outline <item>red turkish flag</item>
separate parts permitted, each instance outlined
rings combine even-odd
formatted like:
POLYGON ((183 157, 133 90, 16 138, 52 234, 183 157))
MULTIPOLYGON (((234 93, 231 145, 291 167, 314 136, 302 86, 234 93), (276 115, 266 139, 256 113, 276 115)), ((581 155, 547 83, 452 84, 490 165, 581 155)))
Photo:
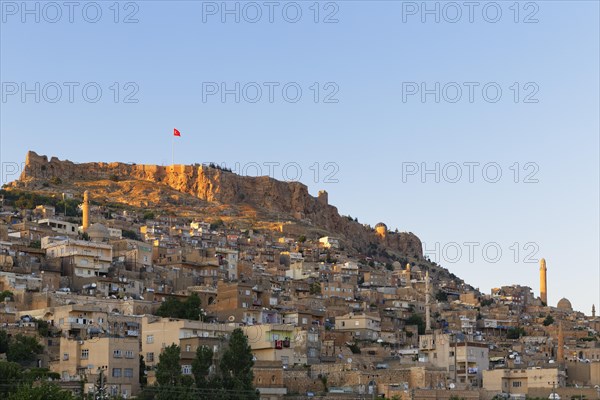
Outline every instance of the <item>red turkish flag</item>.
POLYGON ((174 129, 174 136, 181 137, 181 133, 176 129, 174 129))

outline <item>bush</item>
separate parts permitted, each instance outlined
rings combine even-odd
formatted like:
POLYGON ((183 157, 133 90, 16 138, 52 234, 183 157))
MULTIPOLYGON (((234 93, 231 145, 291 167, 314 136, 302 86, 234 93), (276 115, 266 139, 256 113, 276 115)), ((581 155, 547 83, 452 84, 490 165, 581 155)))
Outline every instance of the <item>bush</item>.
POLYGON ((524 328, 518 328, 512 327, 508 329, 507 334, 507 339, 518 339, 522 336, 525 336, 526 332, 525 332, 524 328))
POLYGON ((123 238, 125 238, 135 240, 139 240, 137 233, 131 230, 123 230, 122 233, 123 238))
POLYGON ((493 304, 493 300, 491 299, 483 299, 485 300, 481 300, 480 305, 483 306, 489 306, 493 304))
POLYGON ((551 315, 547 315, 543 322, 544 327, 545 326, 548 326, 554 323, 554 319, 551 315))
POLYGON ((359 347, 356 343, 352 343, 352 344, 348 346, 352 353, 355 354, 361 354, 361 349, 359 347))
POLYGON ((210 224, 210 228, 211 230, 215 230, 220 228, 224 226, 224 223, 222 219, 218 219, 216 220, 210 224))
POLYGON ((11 291, 5 290, 1 292, 0 293, 0 302, 4 301, 6 298, 13 299, 14 299, 14 295, 11 291))

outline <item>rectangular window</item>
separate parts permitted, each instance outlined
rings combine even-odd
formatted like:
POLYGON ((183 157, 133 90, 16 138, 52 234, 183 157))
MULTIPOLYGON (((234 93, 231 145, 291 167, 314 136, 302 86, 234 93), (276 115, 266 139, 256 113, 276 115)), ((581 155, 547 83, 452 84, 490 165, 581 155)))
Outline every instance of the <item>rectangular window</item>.
POLYGON ((154 339, 153 335, 147 335, 147 340, 146 338, 147 344, 151 344, 154 343, 154 339))
POLYGON ((132 359, 134 358, 134 354, 133 351, 129 350, 125 351, 125 358, 132 359))
POLYGON ((121 350, 114 350, 113 353, 113 357, 116 358, 120 358, 122 357, 122 353, 121 350))
POLYGON ((118 378, 122 376, 122 369, 120 368, 113 368, 112 371, 112 377, 118 378))
POLYGON ((191 365, 182 365, 182 374, 185 375, 191 375, 192 373, 192 369, 191 365))
POLYGON ((512 386, 516 388, 521 387, 521 382, 519 381, 514 381, 512 384, 512 386))
POLYGON ((133 369, 131 368, 125 368, 124 371, 124 377, 127 378, 133 378, 133 369))
POLYGON ((69 360, 69 353, 64 353, 63 355, 63 359, 64 361, 69 360))
POLYGON ((81 359, 88 359, 89 357, 89 349, 82 349, 81 352, 81 359))
POLYGON ((153 352, 149 352, 147 353, 146 354, 146 361, 149 362, 154 362, 154 354, 153 352))

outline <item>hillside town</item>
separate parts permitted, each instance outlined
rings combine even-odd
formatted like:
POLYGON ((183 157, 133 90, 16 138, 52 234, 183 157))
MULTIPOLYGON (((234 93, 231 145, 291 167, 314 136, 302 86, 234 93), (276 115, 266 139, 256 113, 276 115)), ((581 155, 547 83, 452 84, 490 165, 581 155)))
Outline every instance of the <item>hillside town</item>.
MULTIPOLYGON (((358 253, 343 237, 294 234, 287 231, 285 220, 275 221, 276 230, 240 228, 216 216, 200 220, 156 210, 130 207, 112 208, 95 201, 94 190, 64 192, 52 198, 3 189, 0 216, 0 369, 17 363, 21 371, 46 371, 42 376, 75 396, 91 395, 95 398, 148 398, 149 388, 162 386, 160 370, 166 352, 175 349, 179 381, 205 379, 198 371, 197 356, 206 348, 215 360, 226 352, 235 331, 242 331, 252 353, 252 383, 262 400, 320 398, 327 399, 489 399, 498 398, 600 399, 600 321, 592 304, 586 312, 574 311, 568 298, 549 305, 546 281, 552 276, 552 260, 540 260, 540 280, 480 291, 423 256, 422 248, 401 257, 388 257, 377 246, 397 234, 381 223, 372 228, 373 245, 358 253)), ((4 390, 12 379, 3 371, 0 381, 4 390)), ((327 203, 326 191, 319 197, 327 203)), ((215 373, 211 366, 204 375, 215 373)))

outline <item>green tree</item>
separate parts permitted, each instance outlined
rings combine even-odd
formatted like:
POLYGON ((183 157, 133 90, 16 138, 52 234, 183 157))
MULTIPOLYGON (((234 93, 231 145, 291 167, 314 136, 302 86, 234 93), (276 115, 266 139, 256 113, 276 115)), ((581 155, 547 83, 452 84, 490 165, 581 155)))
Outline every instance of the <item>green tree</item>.
POLYGON ((199 346, 196 352, 196 356, 192 363, 192 372, 194 376, 196 387, 205 389, 210 387, 210 381, 209 377, 210 369, 213 363, 213 357, 214 355, 213 350, 206 346, 199 346))
POLYGON ((7 400, 74 400, 73 396, 70 392, 60 389, 60 387, 54 384, 44 382, 42 385, 22 385, 14 392, 9 395, 7 400))
POLYGON ((508 329, 507 334, 507 339, 518 339, 522 336, 525 336, 526 332, 525 332, 524 328, 518 327, 512 327, 508 329))
POLYGON ((9 345, 9 338, 7 332, 4 330, 0 330, 0 354, 2 354, 7 353, 9 345))
POLYGON ((18 334, 12 339, 11 339, 7 353, 7 360, 13 362, 17 362, 23 365, 29 364, 36 359, 38 354, 42 353, 44 347, 33 337, 18 334))
POLYGON ((200 312, 201 301, 199 297, 195 292, 183 302, 176 298, 169 298, 162 303, 156 312, 156 315, 164 317, 196 320, 200 319, 200 312))
POLYGON ((156 217, 155 216, 154 212, 150 211, 146 211, 143 215, 142 219, 143 218, 145 220, 152 220, 156 217))
POLYGON ((413 313, 406 321, 406 325, 417 325, 418 327, 418 334, 422 335, 423 334, 425 333, 425 322, 421 316, 419 314, 413 313))
POLYGON ((253 385, 253 373, 252 368, 254 364, 252 351, 246 336, 240 328, 236 328, 231 335, 227 349, 224 352, 219 364, 220 382, 222 387, 227 391, 227 399, 232 400, 258 400, 259 396, 253 385))
POLYGON ((146 366, 145 362, 144 357, 143 355, 139 355, 139 382, 141 386, 141 387, 145 387, 147 385, 146 366))
MULTIPOLYGON (((15 388, 15 382, 21 381, 23 376, 22 367, 17 363, 12 362, 0 361, 0 394, 5 394, 15 388)), ((1 334, 4 331, 0 331, 1 334)))
POLYGON ((45 337, 49 337, 50 335, 50 326, 48 322, 44 320, 38 319, 34 319, 33 322, 35 322, 37 326, 37 330, 40 336, 45 337))
POLYGON ((192 400, 198 398, 194 393, 192 385, 193 381, 192 377, 183 375, 180 364, 180 347, 174 344, 165 348, 159 357, 159 362, 156 368, 156 379, 159 386, 147 387, 145 391, 149 398, 156 400, 192 400), (156 393, 152 397, 150 393, 156 393))
POLYGON ((210 224, 210 229, 212 230, 216 230, 224 226, 224 223, 222 219, 218 219, 216 220, 210 224))
POLYGON ((314 282, 310 284, 309 289, 309 293, 312 295, 320 295, 321 293, 321 286, 319 282, 314 282))
POLYGON ((201 302, 200 298, 197 293, 193 293, 183 302, 182 311, 182 316, 181 318, 193 320, 200 320, 200 310, 201 302))
POLYGON ((159 356, 159 362, 156 368, 156 377, 157 383, 161 386, 179 386, 181 382, 182 374, 180 363, 180 346, 173 344, 165 348, 159 356))
POLYGON ((448 295, 446 292, 440 291, 436 293, 435 297, 437 301, 443 302, 447 302, 448 300, 448 295))
POLYGON ((554 323, 555 320, 554 319, 551 315, 547 315, 543 322, 544 327, 545 326, 548 326, 554 323))

